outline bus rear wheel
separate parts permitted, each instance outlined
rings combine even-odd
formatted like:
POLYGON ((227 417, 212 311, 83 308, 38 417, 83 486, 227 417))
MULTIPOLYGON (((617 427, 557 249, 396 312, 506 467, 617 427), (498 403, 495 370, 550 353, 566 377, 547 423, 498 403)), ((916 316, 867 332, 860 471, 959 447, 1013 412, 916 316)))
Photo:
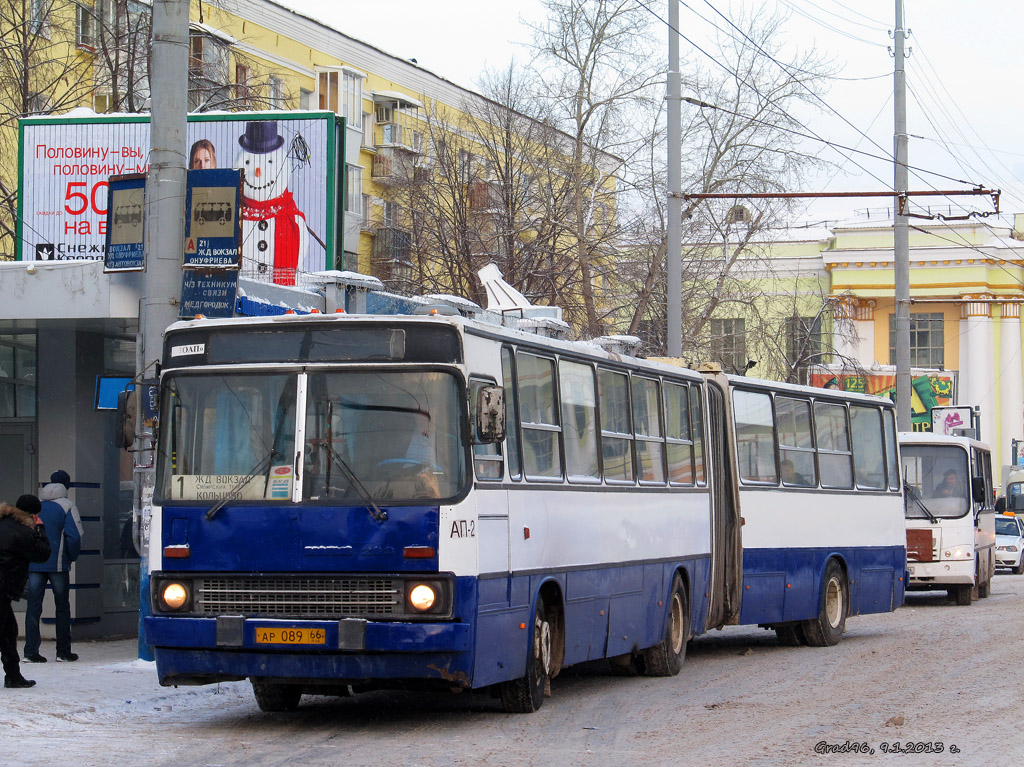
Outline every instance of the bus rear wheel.
POLYGON ((803 621, 801 626, 805 640, 809 646, 832 646, 838 643, 842 636, 849 607, 849 593, 846 578, 840 565, 833 559, 826 565, 818 614, 816 618, 803 621))
POLYGON ((689 635, 689 609, 688 596, 681 577, 677 573, 674 577, 666 618, 666 626, 664 638, 653 647, 643 650, 640 657, 642 672, 648 676, 673 676, 679 673, 684 662, 689 635))
POLYGON ((532 713, 541 707, 552 669, 553 629, 542 597, 538 597, 534 618, 534 630, 526 666, 526 673, 523 677, 505 682, 500 684, 500 696, 503 707, 508 713, 532 713))
POLYGON ((297 710, 303 691, 302 685, 266 682, 252 677, 251 682, 255 698, 260 710, 267 712, 288 712, 297 710))
POLYGON ((801 623, 788 623, 786 624, 778 624, 774 627, 777 637, 780 646, 789 647, 797 647, 806 644, 801 623))

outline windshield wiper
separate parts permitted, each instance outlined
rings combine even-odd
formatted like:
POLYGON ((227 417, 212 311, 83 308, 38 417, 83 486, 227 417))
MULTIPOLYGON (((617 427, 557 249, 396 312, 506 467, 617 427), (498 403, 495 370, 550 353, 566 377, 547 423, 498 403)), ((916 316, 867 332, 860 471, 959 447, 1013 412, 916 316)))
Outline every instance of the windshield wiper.
POLYGON ((936 523, 939 520, 932 513, 924 503, 916 489, 909 485, 906 485, 906 496, 908 500, 912 500, 929 519, 932 523, 936 523))
MULTIPOLYGON (((254 478, 260 474, 265 474, 269 482, 269 470, 273 463, 273 459, 280 453, 273 447, 268 454, 262 459, 222 498, 205 513, 206 520, 212 520, 217 513, 231 500, 237 500, 242 489, 254 478)), ((264 494, 266 493, 266 484, 264 494)))
POLYGON ((294 389, 290 380, 283 388, 278 401, 276 420, 269 453, 254 466, 247 475, 240 480, 233 489, 208 510, 205 517, 209 521, 231 500, 236 500, 240 491, 258 474, 262 473, 265 477, 263 494, 265 498, 270 479, 270 472, 275 457, 284 455, 277 447, 289 409, 286 404, 291 401, 288 395, 294 396, 294 389))
POLYGON ((330 443, 324 445, 332 461, 336 463, 343 473, 360 496, 360 500, 362 500, 375 520, 380 521, 386 521, 388 517, 387 512, 379 507, 374 501, 369 493, 353 471, 345 461, 338 453, 330 443))

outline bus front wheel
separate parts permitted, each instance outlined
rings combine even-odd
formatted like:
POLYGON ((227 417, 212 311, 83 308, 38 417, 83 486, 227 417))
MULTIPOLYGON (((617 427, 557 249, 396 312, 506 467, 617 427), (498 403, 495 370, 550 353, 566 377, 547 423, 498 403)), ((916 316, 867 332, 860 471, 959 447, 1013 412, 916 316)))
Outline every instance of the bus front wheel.
POLYGON ((295 711, 298 707, 302 694, 303 689, 301 685, 272 683, 252 678, 251 683, 256 701, 260 709, 265 712, 280 712, 295 711))
POLYGON ((534 618, 533 634, 526 666, 526 673, 523 677, 505 682, 500 684, 500 696, 504 709, 510 713, 532 713, 541 707, 552 669, 553 627, 548 617, 543 598, 538 597, 534 618))
POLYGON ((949 595, 955 598, 957 606, 971 606, 973 599, 974 586, 970 584, 957 585, 954 589, 948 589, 949 595))
POLYGON ((666 627, 663 639, 656 645, 643 651, 641 655, 641 662, 643 673, 648 676, 673 676, 679 673, 684 662, 689 635, 689 607, 687 591, 678 572, 674 577, 666 620, 666 627))
POLYGON ((803 635, 808 645, 822 647, 838 644, 844 630, 849 607, 849 594, 846 578, 840 565, 832 558, 825 567, 818 617, 802 622, 803 635))

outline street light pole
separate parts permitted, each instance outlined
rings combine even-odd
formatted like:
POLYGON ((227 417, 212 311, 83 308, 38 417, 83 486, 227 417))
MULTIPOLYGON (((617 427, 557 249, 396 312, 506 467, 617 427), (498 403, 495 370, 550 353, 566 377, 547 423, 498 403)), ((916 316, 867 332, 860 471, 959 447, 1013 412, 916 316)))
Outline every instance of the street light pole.
POLYGON ((901 203, 908 207, 908 145, 906 115, 906 90, 904 44, 905 34, 903 0, 896 0, 894 39, 894 159, 894 272, 895 306, 896 393, 897 427, 899 431, 911 431, 910 314, 909 245, 909 224, 906 210, 901 209, 901 203))
MULTIPOLYGON (((137 342, 137 381, 154 378, 161 355, 164 329, 177 319, 184 243, 184 202, 186 173, 189 0, 154 0, 152 16, 152 48, 150 74, 151 95, 149 172, 146 185, 146 220, 145 269, 143 273, 137 342)), ((152 651, 145 642, 144 620, 149 611, 148 541, 155 477, 152 436, 142 416, 143 410, 140 400, 136 429, 137 445, 142 451, 134 453, 135 503, 140 531, 140 575, 139 658, 153 660, 152 651)))
POLYGON ((669 67, 667 75, 667 217, 667 234, 666 253, 667 267, 666 282, 667 304, 667 354, 671 357, 682 357, 681 238, 682 192, 681 165, 681 84, 679 68, 679 3, 675 0, 668 0, 669 12, 669 67))

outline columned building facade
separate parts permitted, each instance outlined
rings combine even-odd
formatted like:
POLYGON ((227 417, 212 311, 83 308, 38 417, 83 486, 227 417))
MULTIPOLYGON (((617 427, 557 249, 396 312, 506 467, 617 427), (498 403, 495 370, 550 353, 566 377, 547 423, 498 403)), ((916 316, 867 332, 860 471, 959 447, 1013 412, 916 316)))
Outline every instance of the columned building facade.
MULTIPOLYGON (((953 404, 978 407, 981 439, 992 445, 996 476, 999 466, 1011 463, 1011 440, 1024 438, 1024 363, 1022 359, 1021 305, 1024 301, 1024 244, 1014 226, 983 221, 927 222, 913 226, 911 234, 910 272, 911 294, 911 366, 915 373, 954 381, 953 404)), ((831 277, 836 361, 845 356, 866 371, 892 375, 894 371, 894 283, 892 222, 884 222, 836 228, 821 255, 831 277)))

